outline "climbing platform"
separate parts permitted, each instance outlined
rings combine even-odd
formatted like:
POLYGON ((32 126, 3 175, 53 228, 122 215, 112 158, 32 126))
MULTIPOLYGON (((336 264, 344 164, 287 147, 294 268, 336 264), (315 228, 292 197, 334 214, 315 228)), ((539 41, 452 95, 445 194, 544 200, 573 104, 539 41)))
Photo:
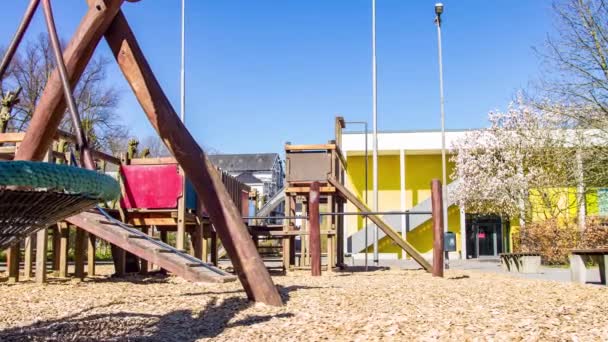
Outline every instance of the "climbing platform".
POLYGON ((139 257, 189 281, 196 282, 203 282, 222 283, 236 280, 235 276, 220 269, 210 264, 205 263, 198 259, 188 254, 162 242, 132 227, 119 222, 94 211, 89 211, 71 217, 65 220, 70 223, 139 257))

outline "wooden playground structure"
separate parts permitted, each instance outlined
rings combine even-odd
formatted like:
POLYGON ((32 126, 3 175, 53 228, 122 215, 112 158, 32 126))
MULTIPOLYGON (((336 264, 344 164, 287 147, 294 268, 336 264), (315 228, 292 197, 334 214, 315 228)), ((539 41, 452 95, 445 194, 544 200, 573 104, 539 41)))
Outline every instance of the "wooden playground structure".
MULTIPOLYGON (((72 216, 57 224, 27 237, 22 244, 13 244, 8 251, 8 280, 18 281, 20 246, 23 246, 25 278, 32 277, 34 258, 36 282, 44 282, 47 274, 47 250, 50 244, 52 250, 51 267, 59 277, 67 277, 70 230, 75 230, 74 249, 75 277, 80 278, 95 274, 95 248, 97 238, 112 244, 116 275, 132 272, 148 273, 153 265, 191 281, 220 282, 240 279, 249 299, 273 305, 281 305, 281 299, 258 250, 261 240, 273 240, 280 243, 282 268, 286 271, 300 269, 311 269, 314 275, 319 275, 323 267, 328 273, 344 266, 344 204, 349 201, 382 230, 426 270, 431 271, 431 265, 406 241, 344 185, 347 162, 341 150, 341 135, 346 122, 339 116, 335 121, 335 140, 316 145, 285 144, 286 161, 285 216, 281 225, 262 224, 257 219, 249 226, 249 188, 213 165, 180 120, 155 78, 120 8, 122 0, 88 0, 90 8, 63 54, 66 76, 58 69, 52 73, 25 133, 0 133, 0 160, 44 160, 50 163, 76 163, 73 152, 65 147, 75 142, 83 167, 103 170, 112 163, 118 170, 122 195, 119 203, 72 216), (174 157, 138 158, 132 149, 119 158, 88 148, 83 138, 59 131, 57 127, 66 109, 65 93, 60 84, 76 84, 102 36, 107 40, 119 66, 151 123, 174 157), (236 277, 217 268, 218 256, 218 239, 232 263, 236 277), (175 234, 174 246, 169 245, 169 234, 175 234)), ((34 11, 39 1, 33 0, 28 11, 34 11)), ((50 0, 43 0, 45 10, 50 12, 50 0)), ((24 18, 26 28, 32 13, 28 12, 24 18)))

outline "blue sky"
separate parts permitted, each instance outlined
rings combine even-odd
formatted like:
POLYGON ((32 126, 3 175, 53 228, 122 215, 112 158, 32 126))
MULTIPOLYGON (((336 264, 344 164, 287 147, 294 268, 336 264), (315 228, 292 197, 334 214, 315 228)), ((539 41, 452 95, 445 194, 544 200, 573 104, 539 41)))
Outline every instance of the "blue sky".
MULTIPOLYGON (((349 120, 368 120, 371 128, 372 110, 371 87, 371 0, 312 0, 306 1, 252 0, 187 0, 187 126, 199 142, 227 153, 248 152, 282 152, 283 143, 322 143, 333 138, 333 117, 338 113, 349 120)), ((552 29, 551 3, 547 1, 511 0, 446 0, 443 26, 446 111, 446 125, 448 129, 485 127, 488 110, 506 107, 518 89, 525 88, 538 76, 540 64, 531 47, 541 47, 546 36, 552 29)), ((436 29, 433 23, 435 1, 377 0, 378 116, 379 130, 439 129, 439 119, 436 29)), ((124 3, 123 9, 153 70, 175 108, 179 112, 180 32, 180 0, 149 0, 136 3, 124 3)), ((111 65, 109 72, 109 84, 121 90, 120 113, 134 135, 144 137, 154 133, 117 66, 111 65)), ((75 30, 86 9, 85 0, 53 1, 60 36, 67 40, 75 30)), ((28 1, 22 0, 4 4, 0 29, 0 44, 6 46, 28 1)), ((36 17, 29 38, 44 30, 42 11, 36 17)), ((97 53, 112 58, 103 40, 97 53)))

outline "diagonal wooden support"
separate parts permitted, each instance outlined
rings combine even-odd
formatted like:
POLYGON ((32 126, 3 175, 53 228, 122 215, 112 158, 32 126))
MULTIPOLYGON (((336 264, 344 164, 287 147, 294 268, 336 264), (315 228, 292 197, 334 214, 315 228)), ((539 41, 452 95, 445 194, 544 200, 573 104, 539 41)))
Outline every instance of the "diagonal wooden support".
MULTIPOLYGON (((405 240, 384 221, 377 215, 368 215, 369 219, 377 225, 384 233, 404 250, 420 265, 428 272, 431 272, 432 267, 426 259, 409 243, 405 240)), ((361 211, 366 212, 371 212, 372 210, 366 205, 354 194, 343 185, 334 179, 330 177, 328 180, 330 184, 334 186, 341 194, 361 211)))
POLYGON ((165 144, 177 160, 196 190, 203 203, 218 234, 231 260, 249 299, 272 305, 283 305, 280 296, 241 218, 238 210, 222 182, 218 172, 183 124, 164 93, 145 58, 127 21, 123 14, 119 12, 105 34, 106 39, 121 69, 148 118, 165 144))
MULTIPOLYGON (((56 131, 66 109, 66 104, 58 71, 54 70, 49 78, 42 95, 35 109, 24 138, 15 156, 14 160, 41 160, 47 152, 51 144, 56 131)), ((89 0, 89 9, 80 23, 75 34, 65 50, 63 55, 72 88, 76 85, 92 56, 95 49, 104 33, 114 17, 118 12, 124 0, 89 0)))

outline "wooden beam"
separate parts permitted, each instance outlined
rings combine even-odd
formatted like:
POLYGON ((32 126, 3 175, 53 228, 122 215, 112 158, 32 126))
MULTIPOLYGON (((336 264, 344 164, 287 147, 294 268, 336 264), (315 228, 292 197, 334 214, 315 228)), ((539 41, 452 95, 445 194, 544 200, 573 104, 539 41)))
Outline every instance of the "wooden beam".
MULTIPOLYGON (((368 218, 373 222, 391 239, 405 251, 419 264, 427 271, 431 272, 432 268, 428 261, 408 242, 401 238, 402 237, 377 215, 368 215, 368 218)), ((372 210, 366 205, 354 194, 343 185, 332 178, 327 179, 341 194, 361 211, 366 212, 372 212, 372 210)))
POLYGON ((272 305, 282 305, 281 298, 241 218, 240 214, 223 184, 215 167, 183 124, 164 93, 145 58, 127 21, 123 14, 119 12, 104 35, 121 69, 152 125, 185 172, 201 199, 232 262, 239 278, 249 299, 272 305))
MULTIPOLYGON (((302 194, 310 192, 310 187, 289 187, 284 190, 288 193, 293 193, 302 194)), ((336 188, 332 186, 324 186, 320 187, 320 192, 323 193, 331 193, 336 192, 336 188)))
MULTIPOLYGON (((66 104, 58 71, 54 69, 48 80, 42 95, 35 109, 20 148, 16 153, 15 160, 41 160, 50 147, 66 108, 66 104)), ((63 55, 70 83, 74 88, 88 64, 99 41, 119 9, 124 0, 89 0, 89 9, 81 21, 72 39, 66 48, 63 55)))
POLYGON ((292 151, 311 151, 328 150, 332 150, 336 149, 337 145, 335 144, 309 144, 307 145, 285 145, 285 149, 287 152, 292 151))
POLYGON ((178 164, 177 160, 173 157, 159 157, 157 158, 134 158, 130 160, 130 165, 161 165, 174 164, 178 164))
POLYGON ((0 133, 0 143, 13 143, 20 142, 24 139, 25 133, 20 132, 18 133, 0 133))
POLYGON ((35 275, 36 279, 36 283, 41 284, 46 282, 46 278, 47 268, 46 264, 47 260, 47 247, 48 229, 41 229, 36 234, 36 270, 35 275))

